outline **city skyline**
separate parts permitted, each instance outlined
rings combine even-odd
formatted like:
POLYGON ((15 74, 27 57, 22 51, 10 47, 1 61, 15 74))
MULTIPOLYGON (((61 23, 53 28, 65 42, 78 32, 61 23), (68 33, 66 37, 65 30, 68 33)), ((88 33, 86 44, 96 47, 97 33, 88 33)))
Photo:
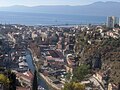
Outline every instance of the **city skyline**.
POLYGON ((4 7, 9 6, 17 5, 32 6, 47 5, 74 5, 72 6, 79 5, 85 5, 100 1, 105 2, 107 1, 120 2, 119 0, 43 0, 45 1, 41 0, 30 0, 32 1, 28 0, 23 0, 25 1, 21 0, 0 0, 0 7, 4 7))

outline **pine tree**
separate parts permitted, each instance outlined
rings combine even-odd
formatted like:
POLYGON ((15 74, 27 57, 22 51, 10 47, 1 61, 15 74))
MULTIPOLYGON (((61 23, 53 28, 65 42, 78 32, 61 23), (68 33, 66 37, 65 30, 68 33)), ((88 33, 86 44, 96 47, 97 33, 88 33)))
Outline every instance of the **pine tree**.
POLYGON ((32 90, 37 90, 38 89, 37 80, 37 73, 35 69, 34 74, 34 76, 32 86, 32 90))
POLYGON ((9 90, 16 90, 16 75, 13 73, 11 73, 9 77, 10 81, 11 79, 9 90))
POLYGON ((12 72, 11 72, 10 68, 7 72, 7 75, 10 81, 9 86, 9 90, 16 90, 16 85, 17 87, 16 80, 16 74, 12 72))

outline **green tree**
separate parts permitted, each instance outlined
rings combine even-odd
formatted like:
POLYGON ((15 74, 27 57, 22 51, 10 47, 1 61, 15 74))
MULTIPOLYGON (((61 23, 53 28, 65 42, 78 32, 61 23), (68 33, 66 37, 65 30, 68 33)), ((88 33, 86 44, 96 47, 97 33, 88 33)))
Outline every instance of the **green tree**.
POLYGON ((88 68, 90 68, 86 65, 81 65, 77 67, 73 70, 73 81, 82 81, 86 76, 89 72, 88 68))
POLYGON ((7 78, 4 74, 0 74, 0 82, 2 82, 4 84, 9 84, 10 82, 9 78, 7 78))
POLYGON ((79 83, 73 82, 69 82, 71 83, 66 83, 64 86, 63 90, 85 90, 85 85, 83 85, 79 83))
POLYGON ((37 73, 35 69, 34 74, 34 76, 32 86, 32 90, 37 90, 38 89, 37 78, 37 73))
POLYGON ((69 80, 70 80, 71 74, 69 71, 66 76, 66 79, 69 80))
POLYGON ((10 81, 10 85, 9 83, 10 87, 9 85, 9 90, 16 90, 16 74, 10 71, 8 71, 8 77, 10 81))

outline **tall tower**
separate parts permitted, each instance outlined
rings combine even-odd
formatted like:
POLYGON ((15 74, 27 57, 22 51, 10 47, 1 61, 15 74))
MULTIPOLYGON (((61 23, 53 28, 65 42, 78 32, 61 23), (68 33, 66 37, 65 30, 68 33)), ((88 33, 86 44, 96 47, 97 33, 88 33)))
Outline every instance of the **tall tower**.
POLYGON ((111 17, 107 17, 107 27, 111 28, 115 28, 114 27, 117 23, 119 26, 119 18, 114 16, 109 16, 111 17))

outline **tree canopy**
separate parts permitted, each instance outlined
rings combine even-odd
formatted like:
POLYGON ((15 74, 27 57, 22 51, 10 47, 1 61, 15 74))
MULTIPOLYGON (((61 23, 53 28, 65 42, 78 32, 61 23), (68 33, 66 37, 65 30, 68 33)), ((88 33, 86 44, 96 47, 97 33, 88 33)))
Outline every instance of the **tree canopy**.
POLYGON ((81 65, 77 67, 73 70, 73 81, 82 81, 86 76, 89 72, 88 66, 86 65, 81 65))
POLYGON ((9 78, 7 78, 4 74, 0 74, 0 82, 2 82, 4 84, 9 84, 10 82, 9 78))
POLYGON ((79 83, 73 82, 69 82, 71 83, 67 83, 64 85, 64 89, 62 90, 85 90, 85 85, 83 85, 79 83))

